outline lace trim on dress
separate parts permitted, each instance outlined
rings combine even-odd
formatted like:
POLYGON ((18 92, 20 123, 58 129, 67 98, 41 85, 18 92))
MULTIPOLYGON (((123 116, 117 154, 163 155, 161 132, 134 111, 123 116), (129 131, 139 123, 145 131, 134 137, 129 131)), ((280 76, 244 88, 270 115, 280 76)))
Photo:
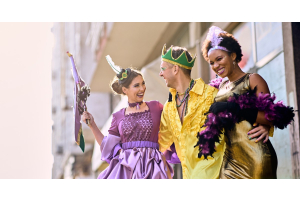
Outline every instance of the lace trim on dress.
POLYGON ((127 116, 126 114, 121 125, 122 132, 121 139, 122 142, 141 141, 148 141, 150 138, 152 131, 153 125, 153 121, 151 115, 150 110, 146 110, 142 112, 129 113, 127 116))

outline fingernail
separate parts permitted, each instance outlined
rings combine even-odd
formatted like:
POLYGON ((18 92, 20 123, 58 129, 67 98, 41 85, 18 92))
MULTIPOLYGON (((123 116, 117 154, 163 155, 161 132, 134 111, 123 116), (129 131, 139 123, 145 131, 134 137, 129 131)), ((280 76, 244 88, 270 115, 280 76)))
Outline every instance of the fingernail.
POLYGON ((257 123, 254 123, 253 126, 257 126, 257 123))
POLYGON ((251 137, 248 138, 251 139, 251 137))
POLYGON ((259 142, 257 141, 256 139, 255 143, 259 142))
POLYGON ((251 133, 248 132, 247 134, 249 135, 251 133))

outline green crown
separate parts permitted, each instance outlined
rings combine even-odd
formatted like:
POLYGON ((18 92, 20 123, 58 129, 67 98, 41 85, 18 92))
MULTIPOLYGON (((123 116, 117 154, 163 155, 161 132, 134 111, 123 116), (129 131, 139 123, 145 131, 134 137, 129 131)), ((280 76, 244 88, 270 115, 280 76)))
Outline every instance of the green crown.
POLYGON ((169 63, 176 65, 177 65, 186 69, 187 69, 191 70, 194 65, 194 64, 196 57, 196 55, 189 63, 186 53, 186 51, 183 51, 181 55, 176 59, 173 58, 172 54, 172 50, 173 46, 172 45, 168 52, 166 49, 166 44, 165 44, 162 50, 162 60, 169 63))

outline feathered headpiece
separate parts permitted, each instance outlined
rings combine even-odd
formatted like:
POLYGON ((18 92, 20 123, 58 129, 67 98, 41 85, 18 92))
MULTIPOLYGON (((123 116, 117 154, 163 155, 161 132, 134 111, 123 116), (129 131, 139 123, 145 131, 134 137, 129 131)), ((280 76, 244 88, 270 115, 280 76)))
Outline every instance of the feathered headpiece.
MULTIPOLYGON (((106 58, 109 64, 116 74, 120 74, 122 70, 119 66, 115 65, 110 56, 108 55, 107 54, 106 58)), ((123 80, 123 79, 128 77, 127 70, 124 70, 126 71, 122 73, 122 76, 123 77, 119 78, 119 80, 123 80)))
POLYGON ((218 49, 223 50, 228 52, 230 51, 225 48, 226 47, 219 46, 219 45, 223 39, 220 35, 220 33, 227 33, 218 27, 214 26, 213 26, 211 27, 210 28, 206 38, 207 40, 211 41, 212 48, 209 49, 208 54, 209 55, 213 50, 218 49))

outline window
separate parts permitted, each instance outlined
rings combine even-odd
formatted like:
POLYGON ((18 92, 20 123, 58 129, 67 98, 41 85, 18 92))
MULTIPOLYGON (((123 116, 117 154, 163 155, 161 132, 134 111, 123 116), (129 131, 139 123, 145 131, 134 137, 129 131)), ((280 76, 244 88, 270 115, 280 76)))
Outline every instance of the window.
POLYGON ((242 52, 243 56, 241 61, 239 64, 239 65, 244 72, 248 72, 250 69, 254 67, 254 54, 253 47, 252 30, 253 30, 252 26, 250 22, 246 23, 244 23, 239 25, 233 32, 234 37, 237 39, 240 44, 242 48, 242 52))
POLYGON ((256 22, 255 25, 255 30, 256 46, 257 60, 258 62, 262 60, 266 57, 271 57, 267 60, 269 61, 269 59, 273 59, 276 54, 277 54, 283 50, 283 44, 282 27, 282 23, 274 22, 256 22), (277 52, 274 56, 269 56, 274 51, 277 52))

